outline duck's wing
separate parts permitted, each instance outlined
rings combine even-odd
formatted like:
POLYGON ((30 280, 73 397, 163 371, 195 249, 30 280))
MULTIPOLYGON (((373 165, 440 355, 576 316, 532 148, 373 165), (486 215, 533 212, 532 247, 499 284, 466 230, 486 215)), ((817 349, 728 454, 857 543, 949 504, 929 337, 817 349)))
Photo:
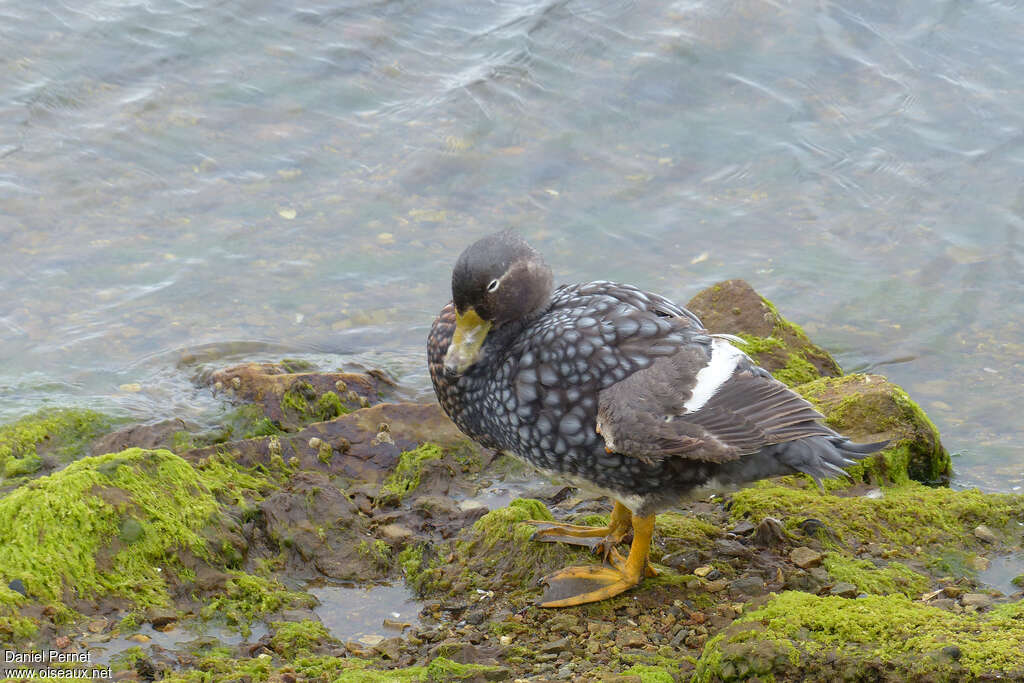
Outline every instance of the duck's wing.
POLYGON ((812 436, 835 437, 836 433, 821 423, 822 416, 806 401, 757 365, 725 338, 712 338, 709 344, 685 344, 675 355, 659 358, 648 367, 601 391, 599 395, 597 426, 609 450, 647 460, 676 457, 715 462, 727 462, 758 451, 767 446, 812 436))

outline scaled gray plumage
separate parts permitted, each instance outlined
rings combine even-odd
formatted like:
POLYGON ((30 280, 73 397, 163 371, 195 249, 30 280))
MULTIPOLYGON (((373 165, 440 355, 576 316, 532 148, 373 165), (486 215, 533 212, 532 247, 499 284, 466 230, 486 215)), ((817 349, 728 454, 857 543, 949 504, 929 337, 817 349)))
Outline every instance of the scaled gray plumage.
POLYGON ((636 517, 648 517, 709 480, 738 484, 774 475, 804 472, 818 480, 844 473, 842 468, 885 444, 855 445, 823 424, 813 407, 757 365, 728 339, 710 335, 694 314, 664 298, 627 285, 603 281, 552 288, 550 271, 539 254, 512 232, 502 232, 477 241, 461 255, 453 272, 453 298, 434 322, 427 345, 430 373, 440 404, 462 431, 487 447, 509 452, 540 468, 605 491, 624 503, 636 517))

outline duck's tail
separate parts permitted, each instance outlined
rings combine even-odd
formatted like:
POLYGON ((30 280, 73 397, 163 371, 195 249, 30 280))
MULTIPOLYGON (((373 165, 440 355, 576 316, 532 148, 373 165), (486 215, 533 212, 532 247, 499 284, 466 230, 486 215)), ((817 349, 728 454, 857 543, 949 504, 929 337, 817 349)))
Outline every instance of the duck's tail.
POLYGON ((822 479, 841 476, 851 479, 850 475, 844 468, 869 455, 879 451, 889 444, 889 440, 865 444, 855 443, 844 437, 837 436, 815 436, 775 445, 770 448, 777 449, 777 457, 780 462, 796 471, 809 475, 823 490, 822 479))

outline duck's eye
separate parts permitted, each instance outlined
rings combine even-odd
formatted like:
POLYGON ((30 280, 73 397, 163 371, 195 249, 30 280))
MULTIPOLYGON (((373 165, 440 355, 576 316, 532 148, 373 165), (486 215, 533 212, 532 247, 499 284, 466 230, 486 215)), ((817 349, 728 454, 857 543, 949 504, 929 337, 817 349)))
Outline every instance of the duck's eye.
POLYGON ((499 287, 500 283, 498 279, 493 279, 487 287, 487 292, 492 292, 496 291, 499 287))

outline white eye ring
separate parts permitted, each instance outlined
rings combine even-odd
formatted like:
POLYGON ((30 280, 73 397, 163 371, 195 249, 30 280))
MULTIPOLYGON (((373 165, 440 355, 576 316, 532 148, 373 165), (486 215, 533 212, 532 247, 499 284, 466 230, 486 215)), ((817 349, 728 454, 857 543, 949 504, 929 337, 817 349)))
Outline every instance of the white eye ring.
POLYGON ((500 281, 497 279, 493 279, 489 284, 487 288, 487 292, 493 292, 497 290, 500 285, 500 281))

